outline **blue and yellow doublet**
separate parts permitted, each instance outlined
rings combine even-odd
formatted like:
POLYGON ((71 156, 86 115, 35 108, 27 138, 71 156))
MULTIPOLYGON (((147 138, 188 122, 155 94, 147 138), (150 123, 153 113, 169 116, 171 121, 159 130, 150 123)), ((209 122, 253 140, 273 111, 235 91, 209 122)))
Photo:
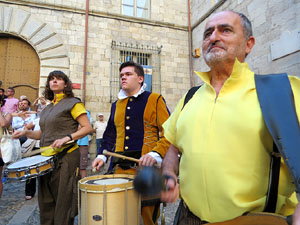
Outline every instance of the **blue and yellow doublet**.
POLYGON ((134 151, 141 151, 141 156, 151 151, 157 152, 163 158, 169 146, 169 142, 164 138, 162 125, 169 117, 170 113, 162 96, 158 94, 145 91, 136 97, 132 96, 124 99, 118 100, 112 104, 110 117, 108 121, 108 124, 103 136, 103 142, 99 154, 101 154, 104 149, 111 151, 123 153, 134 151))

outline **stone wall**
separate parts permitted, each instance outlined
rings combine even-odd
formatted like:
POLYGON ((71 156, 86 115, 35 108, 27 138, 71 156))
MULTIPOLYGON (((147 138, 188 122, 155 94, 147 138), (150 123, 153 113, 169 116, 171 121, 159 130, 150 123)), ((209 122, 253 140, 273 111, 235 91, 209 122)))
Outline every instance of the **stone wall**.
MULTIPOLYGON (((224 10, 232 10, 243 13, 249 18, 252 23, 256 43, 246 60, 253 71, 260 74, 271 73, 277 73, 286 72, 289 74, 300 76, 300 17, 299 13, 300 9, 300 2, 296 0, 268 0, 264 1, 256 0, 234 0, 220 1, 214 5, 211 1, 207 0, 205 4, 200 4, 200 0, 192 0, 192 4, 193 48, 201 48, 202 42, 202 36, 206 20, 208 19, 202 17, 207 13, 209 16, 211 11, 218 12, 224 10)), ((204 71, 209 69, 205 64, 203 57, 201 57, 193 60, 195 70, 200 70, 204 71)), ((202 82, 196 77, 195 77, 196 83, 202 82)))
MULTIPOLYGON (((119 40, 129 42, 147 43, 156 46, 162 46, 161 59, 161 93, 165 98, 170 109, 172 112, 178 101, 188 89, 190 84, 189 75, 188 48, 187 15, 187 6, 184 0, 171 0, 167 1, 151 0, 151 17, 147 19, 139 19, 120 15, 121 9, 121 0, 96 0, 91 2, 89 14, 87 67, 86 84, 86 106, 91 112, 94 119, 97 112, 103 112, 107 119, 110 111, 110 76, 111 44, 112 40, 119 40)), ((4 27, 11 18, 15 18, 16 27, 26 27, 12 32, 11 28, 0 29, 0 33, 5 33, 20 37, 32 45, 37 52, 41 60, 40 89, 42 91, 48 73, 55 69, 60 69, 69 74, 73 83, 83 83, 85 21, 85 1, 79 0, 51 0, 41 1, 36 0, 0 1, 0 16, 7 18, 2 22, 4 27)), ((82 98, 82 89, 74 91, 76 95, 82 98)))

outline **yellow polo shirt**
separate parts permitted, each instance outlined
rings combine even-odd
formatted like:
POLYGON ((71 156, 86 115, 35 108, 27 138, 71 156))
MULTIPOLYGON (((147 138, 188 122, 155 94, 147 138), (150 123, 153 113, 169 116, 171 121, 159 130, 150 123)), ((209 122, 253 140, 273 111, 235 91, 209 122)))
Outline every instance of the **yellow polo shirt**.
MULTIPOLYGON (((180 194, 192 212, 201 219, 211 222, 217 222, 229 220, 250 211, 262 211, 265 205, 269 179, 270 157, 273 141, 265 125, 256 92, 254 74, 248 67, 247 63, 241 63, 236 60, 231 76, 227 79, 217 97, 214 89, 210 83, 210 73, 195 72, 205 82, 181 112, 184 96, 180 101, 171 116, 164 124, 165 137, 181 151, 182 155, 180 166, 180 194)), ((295 189, 286 167, 282 162, 280 175, 279 194, 276 212, 285 215, 289 215, 293 213, 296 202, 295 196, 291 197, 295 189)), ((299 116, 300 108, 300 80, 295 77, 290 77, 295 98, 296 108, 299 116)))
MULTIPOLYGON (((75 104, 71 111, 71 113, 72 117, 76 120, 77 117, 84 113, 86 113, 86 111, 83 103, 80 102, 80 103, 75 104)), ((41 147, 41 150, 46 149, 48 149, 41 153, 41 155, 46 156, 51 156, 56 154, 64 150, 68 145, 65 146, 60 148, 52 148, 49 146, 41 147)), ((65 94, 57 94, 55 99, 51 102, 55 105, 61 100, 65 97, 65 94)), ((69 153, 73 151, 78 148, 77 142, 67 153, 69 153)))

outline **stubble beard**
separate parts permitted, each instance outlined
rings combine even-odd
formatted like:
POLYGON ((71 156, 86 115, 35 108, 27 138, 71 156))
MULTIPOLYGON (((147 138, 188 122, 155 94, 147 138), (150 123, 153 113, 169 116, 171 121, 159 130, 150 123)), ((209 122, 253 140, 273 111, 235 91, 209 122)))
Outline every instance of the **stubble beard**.
POLYGON ((211 51, 205 54, 204 55, 205 63, 206 61, 207 65, 211 67, 212 66, 225 60, 227 55, 225 51, 211 51))

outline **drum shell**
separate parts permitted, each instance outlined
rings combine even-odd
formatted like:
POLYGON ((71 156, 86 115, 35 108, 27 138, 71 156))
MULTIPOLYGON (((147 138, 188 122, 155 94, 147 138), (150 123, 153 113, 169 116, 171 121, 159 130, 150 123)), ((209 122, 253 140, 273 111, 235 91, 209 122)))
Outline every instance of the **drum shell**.
POLYGON ((35 156, 34 156, 21 159, 7 166, 4 171, 4 175, 7 179, 24 181, 33 178, 38 177, 50 172, 54 169, 54 162, 53 157, 47 157, 39 155, 35 156), (14 165, 19 165, 15 167, 14 166, 14 165))
POLYGON ((81 179, 78 186, 79 200, 79 221, 81 225, 140 225, 140 198, 133 188, 133 183, 134 175, 116 174, 114 175, 104 175, 92 176, 81 179), (119 178, 132 179, 129 182, 120 184, 104 185, 87 184, 86 181, 93 180, 108 179, 106 178, 113 179, 119 178))

